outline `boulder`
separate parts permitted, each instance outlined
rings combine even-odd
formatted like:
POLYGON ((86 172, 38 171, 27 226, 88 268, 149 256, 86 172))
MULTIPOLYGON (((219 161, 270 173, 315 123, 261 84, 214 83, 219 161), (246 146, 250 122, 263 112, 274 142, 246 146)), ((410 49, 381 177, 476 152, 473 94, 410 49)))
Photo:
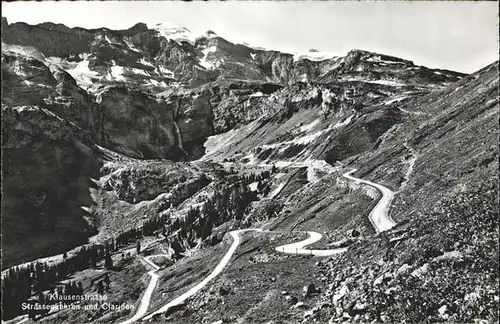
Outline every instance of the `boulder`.
POLYGON ((291 307, 291 308, 296 309, 303 309, 307 308, 307 305, 303 302, 298 302, 291 307))
POLYGON ((294 305, 298 303, 298 298, 294 296, 287 295, 285 298, 291 305, 294 305))
POLYGON ((303 294, 301 294, 305 297, 307 297, 317 292, 317 290, 314 284, 310 283, 312 284, 305 285, 303 288, 303 294))
POLYGON ((397 276, 401 276, 408 273, 411 269, 411 267, 407 264, 403 264, 397 269, 396 274, 397 276))
POLYGON ((438 262, 447 261, 451 262, 451 261, 455 262, 459 262, 463 261, 464 257, 464 256, 461 252, 457 251, 453 251, 449 252, 445 252, 441 255, 433 258, 431 262, 438 262))
POLYGON ((429 269, 429 265, 427 262, 420 267, 414 270, 411 274, 411 276, 419 278, 425 277, 424 276, 428 273, 429 269))
POLYGON ((229 294, 230 292, 230 290, 224 287, 220 287, 219 290, 219 295, 221 296, 225 296, 229 294))

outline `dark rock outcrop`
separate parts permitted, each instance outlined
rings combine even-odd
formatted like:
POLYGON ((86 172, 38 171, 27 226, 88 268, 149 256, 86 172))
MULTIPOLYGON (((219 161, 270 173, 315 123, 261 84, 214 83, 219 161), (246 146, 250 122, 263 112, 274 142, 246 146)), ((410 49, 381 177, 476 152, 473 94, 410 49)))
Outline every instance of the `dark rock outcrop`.
POLYGON ((107 136, 106 146, 129 156, 143 158, 166 158, 175 144, 174 121, 172 111, 163 100, 154 98, 142 92, 121 87, 112 87, 103 90, 98 96, 102 110, 104 131, 107 136))
POLYGON ((90 140, 79 128, 46 109, 36 106, 19 106, 14 108, 2 105, 2 214, 3 266, 7 266, 37 257, 59 253, 86 242, 87 238, 94 233, 92 218, 81 206, 91 206, 93 202, 89 194, 90 178, 99 177, 100 157, 90 140))

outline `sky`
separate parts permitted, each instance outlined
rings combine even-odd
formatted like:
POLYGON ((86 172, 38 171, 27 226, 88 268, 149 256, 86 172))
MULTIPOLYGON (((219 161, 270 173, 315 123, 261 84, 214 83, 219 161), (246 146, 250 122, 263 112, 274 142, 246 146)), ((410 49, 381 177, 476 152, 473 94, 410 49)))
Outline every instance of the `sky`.
POLYGON ((2 2, 2 15, 11 23, 20 21, 32 24, 44 22, 62 23, 70 27, 126 29, 138 22, 143 22, 151 25, 162 22, 171 22, 188 28, 197 35, 212 30, 228 40, 291 53, 304 53, 312 48, 342 56, 352 49, 362 49, 397 56, 431 68, 441 68, 470 73, 498 60, 498 7, 496 2, 454 2, 450 1, 438 2, 424 1, 410 2, 376 1, 372 2, 322 1, 291 1, 193 2, 147 1, 31 2, 2 2))

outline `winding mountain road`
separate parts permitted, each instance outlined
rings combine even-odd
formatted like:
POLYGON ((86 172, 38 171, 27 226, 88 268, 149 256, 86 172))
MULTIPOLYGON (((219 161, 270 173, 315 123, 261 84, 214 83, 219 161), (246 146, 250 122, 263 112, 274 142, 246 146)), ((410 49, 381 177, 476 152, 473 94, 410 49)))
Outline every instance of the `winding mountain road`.
POLYGON ((369 218, 376 231, 377 234, 390 229, 397 224, 392 220, 388 214, 391 203, 394 197, 394 192, 386 187, 376 183, 367 180, 363 180, 352 176, 351 174, 358 170, 354 169, 342 175, 345 176, 344 177, 351 180, 369 185, 377 189, 381 192, 382 196, 378 203, 372 210, 369 215, 369 218))
MULTIPOLYGON (((239 234, 243 232, 252 231, 263 232, 263 229, 245 229, 228 232, 233 237, 233 242, 229 249, 211 273, 199 283, 191 288, 186 292, 155 311, 146 316, 150 304, 151 298, 160 276, 156 272, 161 268, 150 260, 155 257, 168 256, 163 254, 152 255, 142 258, 153 270, 149 271, 150 281, 141 299, 139 308, 133 317, 120 323, 121 324, 132 324, 141 320, 145 321, 150 320, 153 316, 165 312, 171 308, 179 305, 202 289, 224 269, 230 261, 241 241, 239 234)), ((358 169, 354 169, 343 174, 345 178, 371 186, 375 188, 381 192, 382 196, 378 203, 369 214, 369 218, 377 234, 390 229, 397 224, 388 215, 389 208, 394 196, 394 192, 387 188, 379 184, 369 181, 357 178, 351 175, 358 169)), ((319 250, 304 248, 307 246, 317 242, 322 238, 322 234, 312 231, 307 231, 309 237, 305 240, 276 247, 275 250, 282 253, 321 256, 328 256, 345 252, 348 248, 346 247, 342 248, 319 250)), ((17 324, 27 321, 27 317, 21 321, 17 324)))
POLYGON ((167 257, 167 255, 161 254, 156 255, 150 255, 142 259, 154 269, 148 272, 151 277, 150 281, 146 290, 145 291, 143 296, 141 300, 139 308, 136 313, 133 317, 125 321, 119 324, 131 324, 136 322, 142 318, 147 312, 152 294, 157 284, 159 277, 159 275, 155 273, 161 268, 150 260, 150 259, 154 257, 163 256, 167 257))
MULTIPOLYGON (((158 281, 159 276, 155 272, 160 268, 150 260, 153 256, 147 257, 143 259, 155 269, 148 273, 152 278, 144 294, 139 308, 135 315, 130 319, 120 324, 130 324, 139 320, 148 321, 158 314, 164 313, 171 308, 179 305, 202 289, 224 269, 230 261, 241 241, 239 234, 243 232, 252 231, 264 232, 262 229, 244 229, 242 230, 236 230, 229 233, 233 238, 233 242, 231 246, 219 263, 207 277, 184 293, 155 311, 144 317, 147 311, 153 291, 158 281)), ((347 179, 366 184, 375 188, 381 192, 382 196, 378 203, 369 214, 369 218, 377 233, 385 231, 396 225, 394 221, 389 217, 388 213, 390 205, 394 197, 394 192, 387 188, 379 184, 357 178, 351 175, 358 169, 354 169, 342 175, 347 179)), ((328 256, 345 252, 348 248, 347 247, 341 248, 320 250, 310 249, 306 249, 305 247, 321 240, 322 236, 319 232, 307 231, 309 237, 305 240, 276 247, 275 250, 282 253, 321 256, 328 256)))
POLYGON ((297 242, 276 247, 275 250, 279 252, 291 254, 311 255, 318 256, 328 256, 341 253, 347 251, 347 247, 343 248, 329 249, 321 250, 317 250, 305 249, 305 247, 321 240, 322 236, 320 233, 315 232, 311 231, 307 231, 309 237, 302 241, 297 242))
POLYGON ((143 320, 148 320, 157 314, 166 312, 169 309, 173 307, 181 304, 187 299, 195 294, 203 288, 224 269, 231 259, 232 256, 236 250, 241 241, 239 235, 239 233, 250 231, 257 231, 261 232, 263 229, 246 229, 242 230, 236 230, 229 233, 233 238, 233 242, 231 246, 219 263, 209 275, 199 283, 180 296, 176 298, 156 311, 143 318, 143 320))

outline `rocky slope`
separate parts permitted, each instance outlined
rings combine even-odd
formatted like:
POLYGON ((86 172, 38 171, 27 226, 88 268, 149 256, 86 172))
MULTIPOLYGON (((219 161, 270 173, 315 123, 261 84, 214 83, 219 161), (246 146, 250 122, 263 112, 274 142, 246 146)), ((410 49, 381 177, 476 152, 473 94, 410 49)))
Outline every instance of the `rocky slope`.
MULTIPOLYGON (((71 278, 48 283, 54 289, 72 280, 81 282, 85 293, 96 294, 105 273, 113 288, 106 292, 113 302, 137 305, 150 279, 141 256, 161 254, 164 260, 148 311, 156 310, 206 277, 231 244, 226 232, 239 227, 261 227, 272 232, 245 234, 241 245, 222 274, 177 310, 159 316, 158 321, 175 323, 250 322, 403 322, 496 320, 498 275, 494 241, 498 238, 498 202, 494 200, 498 161, 498 62, 468 76, 450 71, 429 69, 400 58, 359 50, 350 51, 344 58, 313 52, 301 56, 232 43, 211 31, 197 37, 184 28, 167 24, 148 26, 140 23, 127 30, 69 28, 47 22, 34 26, 2 20, 2 146, 4 267, 67 251, 70 258, 83 246, 105 246, 115 266, 110 268, 103 263, 74 271, 71 278), (389 213, 399 226, 377 236, 367 216, 381 196, 375 189, 341 177, 350 168, 357 168, 356 176, 386 185, 396 193, 389 213), (305 230, 320 231, 324 239, 314 247, 350 246, 345 254, 322 259, 281 255, 273 247, 302 237, 305 230), (421 305, 404 291, 416 291, 430 303, 403 311, 408 303, 421 305), (120 242, 113 251, 108 249, 110 242, 120 242), (136 241, 144 248, 137 254, 136 241), (488 190, 477 189, 485 182, 488 190), (449 292, 456 283, 461 288, 449 292)), ((114 322, 132 317, 133 311, 102 309, 73 312, 65 310, 39 316, 42 321, 114 322)), ((52 265, 66 262, 61 254, 45 261, 52 265)))

